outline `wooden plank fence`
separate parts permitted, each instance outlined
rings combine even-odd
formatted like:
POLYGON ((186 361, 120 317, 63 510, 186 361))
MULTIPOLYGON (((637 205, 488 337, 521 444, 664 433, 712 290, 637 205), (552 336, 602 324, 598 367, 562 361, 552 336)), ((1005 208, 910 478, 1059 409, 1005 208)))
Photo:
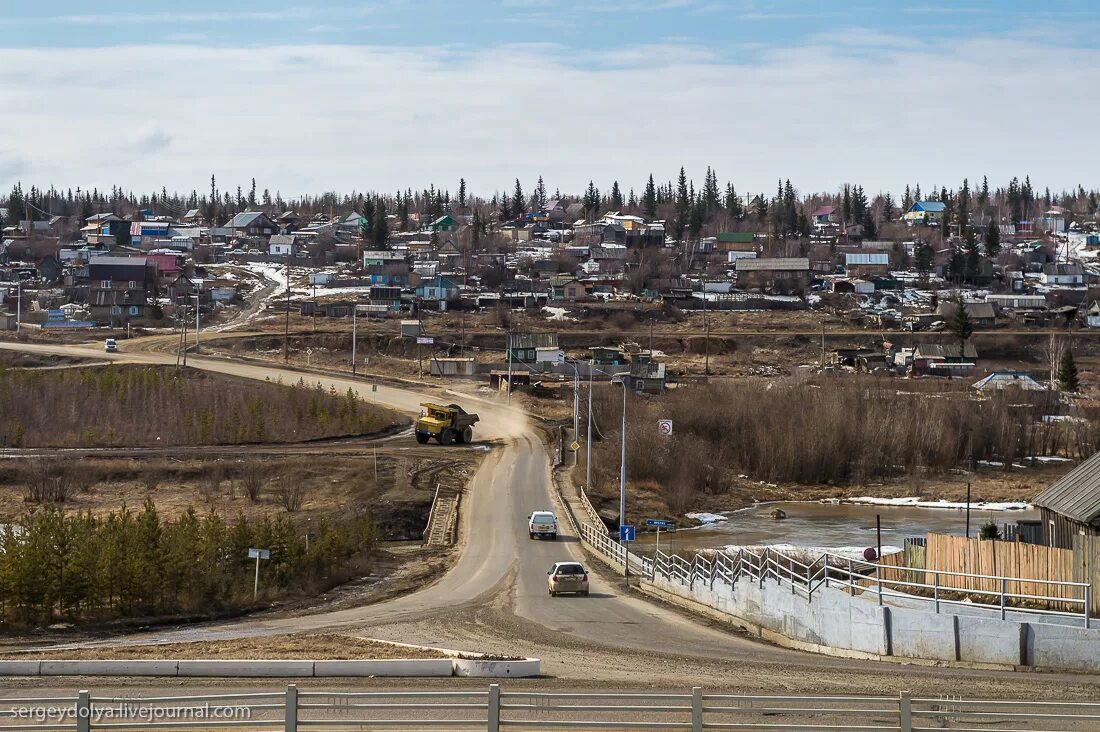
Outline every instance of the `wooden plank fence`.
MULTIPOLYGON (((883 581, 922 583, 932 585, 937 583, 943 590, 1001 592, 1001 580, 973 575, 999 576, 1017 578, 1006 582, 1005 592, 1080 600, 1080 588, 1045 584, 1039 580, 1062 581, 1066 582, 1081 581, 1081 568, 1075 566, 1074 551, 1031 544, 933 534, 928 534, 926 545, 921 552, 918 547, 909 548, 904 552, 884 557, 878 562, 883 581), (934 578, 934 571, 959 573, 972 576, 941 574, 934 578)), ((1046 609, 1075 611, 1080 609, 1080 604, 1051 602, 1046 609)), ((1040 607, 1042 603, 1028 600, 1027 605, 1040 607)), ((906 591, 904 585, 898 585, 899 590, 906 591)), ((983 595, 985 602, 991 596, 983 595)))

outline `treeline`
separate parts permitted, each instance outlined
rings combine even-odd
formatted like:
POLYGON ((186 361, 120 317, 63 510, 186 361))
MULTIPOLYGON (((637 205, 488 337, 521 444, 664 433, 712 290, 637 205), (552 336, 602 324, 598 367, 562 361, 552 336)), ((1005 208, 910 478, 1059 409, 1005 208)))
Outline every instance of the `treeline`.
POLYGON ((313 538, 307 542, 305 533, 283 517, 250 521, 241 517, 231 523, 214 514, 200 517, 190 510, 174 521, 162 521, 151 501, 138 513, 126 509, 100 517, 88 513, 67 515, 55 507, 45 507, 0 530, 0 626, 41 625, 59 621, 78 622, 221 611, 251 604, 256 561, 247 557, 248 548, 270 549, 270 560, 260 562, 260 591, 263 599, 272 599, 282 594, 331 586, 345 578, 354 563, 373 545, 374 537, 372 519, 365 514, 340 522, 321 521, 311 528, 313 538))
POLYGON ((491 219, 506 221, 530 211, 540 210, 551 200, 583 204, 584 216, 591 220, 610 210, 667 220, 676 239, 695 231, 735 228, 767 231, 777 236, 804 236, 809 230, 809 216, 820 205, 835 205, 842 223, 862 225, 865 236, 873 236, 880 226, 894 221, 917 200, 940 200, 989 214, 1007 222, 1028 220, 1055 204, 1091 215, 1100 208, 1100 192, 1080 186, 1062 191, 1037 190, 1027 176, 1014 178, 1002 187, 991 187, 987 177, 972 187, 965 181, 957 190, 937 185, 923 191, 920 185, 906 185, 904 193, 884 191, 872 195, 855 181, 834 192, 799 191, 789 178, 780 178, 774 196, 769 191, 739 192, 732 181, 720 183, 716 170, 709 165, 698 186, 682 167, 677 180, 656 181, 653 175, 632 185, 613 180, 603 191, 591 180, 584 191, 551 191, 542 177, 528 190, 518 178, 490 196, 481 197, 468 193, 465 179, 460 179, 453 189, 432 183, 420 190, 331 192, 287 198, 266 188, 259 189, 256 179, 222 188, 212 174, 208 190, 133 192, 116 185, 109 190, 24 187, 18 182, 7 196, 8 218, 43 220, 55 215, 85 219, 95 213, 110 212, 125 216, 139 215, 143 211, 177 218, 196 208, 206 220, 220 226, 242 210, 264 210, 272 213, 293 210, 303 216, 354 211, 367 215, 366 237, 376 242, 387 233, 384 215, 392 213, 405 228, 415 212, 424 222, 455 210, 475 216, 475 229, 484 234, 491 219))
POLYGON ((350 390, 343 395, 300 381, 293 386, 244 380, 233 381, 197 372, 155 367, 107 367, 45 371, 0 368, 0 445, 11 447, 70 447, 229 444, 298 441, 375 432, 392 424, 393 415, 384 409, 361 402, 350 390))
MULTIPOLYGON (((978 460, 1000 462, 1009 466, 1031 456, 1087 457, 1100 447, 1100 425, 1093 414, 1073 420, 1043 421, 1058 405, 1045 403, 1049 395, 1005 390, 982 400, 964 392, 906 386, 912 394, 900 393, 896 382, 885 384, 868 378, 845 386, 804 384, 790 386, 732 383, 677 390, 655 400, 631 397, 629 406, 628 477, 633 482, 651 482, 660 486, 673 507, 699 493, 723 493, 742 475, 757 481, 844 485, 910 474, 943 474, 978 460), (675 434, 671 439, 657 435, 657 419, 673 419, 675 434)), ((617 482, 621 395, 608 389, 596 397, 594 415, 603 436, 593 465, 604 484, 617 482)))

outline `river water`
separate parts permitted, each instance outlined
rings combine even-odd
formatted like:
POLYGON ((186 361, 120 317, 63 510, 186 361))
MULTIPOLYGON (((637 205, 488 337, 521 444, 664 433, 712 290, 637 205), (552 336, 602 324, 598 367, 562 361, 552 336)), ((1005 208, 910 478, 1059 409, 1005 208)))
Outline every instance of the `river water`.
MULTIPOLYGON (((905 538, 923 536, 929 532, 958 535, 966 535, 966 511, 961 509, 928 508, 808 502, 778 502, 757 505, 740 511, 724 514, 729 519, 700 528, 660 534, 662 548, 667 549, 671 538, 674 551, 683 552, 696 549, 741 546, 783 545, 811 549, 861 549, 876 546, 876 515, 881 516, 882 547, 902 547, 905 538), (786 513, 786 519, 774 520, 770 514, 777 509, 786 513)), ((980 526, 992 520, 999 525, 1022 519, 1038 519, 1037 510, 981 510, 971 508, 971 536, 976 536, 980 526)), ((636 548, 645 551, 651 550, 656 540, 656 533, 638 532, 636 548)))

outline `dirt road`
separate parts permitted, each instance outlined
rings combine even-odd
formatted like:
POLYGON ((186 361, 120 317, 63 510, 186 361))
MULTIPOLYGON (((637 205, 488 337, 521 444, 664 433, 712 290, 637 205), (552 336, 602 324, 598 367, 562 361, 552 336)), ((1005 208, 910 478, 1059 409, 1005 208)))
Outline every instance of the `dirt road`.
MULTIPOLYGON (((588 562, 575 537, 566 532, 558 542, 530 541, 524 519, 531 510, 554 506, 548 451, 525 417, 514 409, 456 398, 461 405, 481 415, 478 438, 504 442, 484 462, 474 478, 462 510, 461 550, 454 566, 434 584, 386 603, 299 617, 261 617, 128 635, 126 641, 163 642, 254 636, 295 631, 341 629, 394 640, 508 654, 541 656, 545 673, 564 679, 647 686, 713 685, 720 688, 817 692, 896 692, 904 687, 917 693, 940 694, 966 689, 967 695, 1090 697, 1100 696, 1100 676, 979 671, 901 665, 830 658, 772 647, 740 636, 636 596, 619 578, 596 573, 589 598, 547 598, 544 574, 553 561, 572 558, 588 562)), ((309 379, 407 413, 416 413, 427 394, 330 375, 313 375, 309 379)), ((294 381, 301 373, 264 365, 191 357, 191 367, 247 378, 294 381)), ((101 355, 96 347, 2 343, 0 348, 72 356, 101 355)), ((174 363, 174 355, 122 351, 111 359, 154 364, 174 363)))

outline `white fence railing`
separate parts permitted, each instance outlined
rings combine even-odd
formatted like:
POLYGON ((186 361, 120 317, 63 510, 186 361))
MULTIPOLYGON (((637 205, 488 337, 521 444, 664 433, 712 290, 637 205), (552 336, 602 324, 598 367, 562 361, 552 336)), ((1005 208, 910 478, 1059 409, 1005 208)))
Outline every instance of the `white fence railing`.
POLYGON ((739 550, 733 553, 718 551, 710 555, 694 554, 690 559, 657 551, 653 557, 639 557, 645 575, 651 578, 659 576, 690 588, 701 582, 713 589, 715 582, 731 585, 742 579, 761 582, 765 579, 772 579, 809 599, 822 588, 841 588, 852 594, 871 594, 880 605, 891 599, 922 603, 939 614, 944 606, 979 607, 994 611, 1003 619, 1011 612, 1041 615, 1045 619, 1076 620, 1090 628, 1091 587, 1089 583, 960 573, 934 570, 913 570, 913 574, 932 575, 932 583, 883 576, 884 572, 901 576, 909 573, 905 568, 883 567, 875 563, 827 553, 798 556, 768 548, 758 552, 739 550), (941 585, 940 580, 949 576, 991 583, 997 586, 997 590, 965 589, 941 585), (1013 587, 1025 583, 1049 588, 1041 594, 1012 591, 1013 587), (1069 606, 1072 610, 1048 609, 1052 606, 1069 606))
POLYGON ((504 691, 494 684, 483 690, 303 691, 292 685, 284 691, 240 694, 173 696, 97 696, 82 690, 77 696, 12 698, 0 701, 0 731, 75 730, 79 732, 112 729, 157 731, 171 729, 280 730, 462 730, 561 730, 581 728, 605 730, 771 730, 777 732, 800 730, 879 730, 901 732, 986 729, 1067 731, 1100 729, 1100 702, 973 700, 959 697, 919 698, 904 692, 896 696, 792 696, 706 694, 702 688, 670 693, 630 692, 504 691))

